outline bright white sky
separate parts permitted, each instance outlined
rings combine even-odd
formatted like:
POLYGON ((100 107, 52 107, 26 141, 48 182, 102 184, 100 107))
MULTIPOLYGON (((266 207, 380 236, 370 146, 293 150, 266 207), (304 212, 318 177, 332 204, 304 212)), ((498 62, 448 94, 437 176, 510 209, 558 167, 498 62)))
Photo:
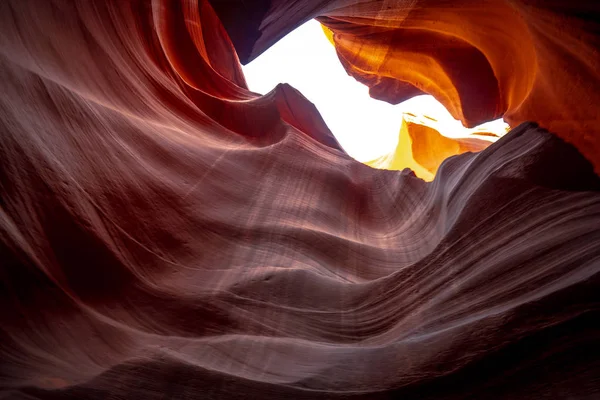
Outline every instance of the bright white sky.
MULTIPOLYGON (((447 136, 464 136, 467 131, 459 121, 453 119, 446 109, 431 96, 418 96, 395 106, 369 97, 368 88, 347 75, 338 58, 334 48, 325 35, 319 23, 312 19, 289 34, 256 59, 243 68, 250 90, 263 94, 269 92, 279 83, 288 83, 297 89, 315 105, 334 135, 350 156, 360 161, 368 161, 390 152, 396 147, 403 112, 411 112, 417 115, 427 115, 438 120, 441 126, 440 132, 447 136)), ((485 124, 489 132, 503 133, 506 125, 501 119, 485 124)))

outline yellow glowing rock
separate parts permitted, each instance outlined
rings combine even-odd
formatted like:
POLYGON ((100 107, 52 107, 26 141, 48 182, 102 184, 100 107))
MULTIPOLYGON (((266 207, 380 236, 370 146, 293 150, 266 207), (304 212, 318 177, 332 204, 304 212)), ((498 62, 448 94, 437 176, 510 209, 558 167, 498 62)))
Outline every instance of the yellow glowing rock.
POLYGON ((426 181, 432 181, 438 168, 445 159, 449 157, 471 151, 475 152, 483 150, 492 143, 494 136, 483 132, 463 138, 450 138, 439 133, 435 126, 436 121, 425 116, 419 117, 408 113, 404 113, 397 144, 393 151, 376 159, 366 162, 367 165, 380 169, 399 170, 408 168, 414 171, 417 176, 426 181))

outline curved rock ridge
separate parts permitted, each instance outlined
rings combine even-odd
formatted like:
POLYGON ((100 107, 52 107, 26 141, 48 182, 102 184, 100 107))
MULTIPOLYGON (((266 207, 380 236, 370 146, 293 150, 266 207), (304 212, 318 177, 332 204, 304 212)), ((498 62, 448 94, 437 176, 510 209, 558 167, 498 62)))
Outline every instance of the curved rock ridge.
POLYGON ((572 146, 533 123, 523 123, 483 151, 452 156, 439 165, 434 181, 427 183, 409 171, 378 170, 354 161, 342 151, 312 104, 288 84, 262 97, 247 90, 235 51, 219 19, 207 2, 186 0, 122 1, 4 0, 0 6, 0 397, 9 399, 202 398, 227 399, 467 399, 594 398, 600 391, 597 329, 600 258, 600 181, 589 162, 572 146))
POLYGON ((370 87, 371 96, 394 104, 424 92, 432 95, 468 128, 501 117, 513 127, 525 121, 534 121, 572 143, 595 165, 596 172, 600 174, 600 113, 597 106, 600 102, 599 80, 600 60, 600 2, 585 0, 317 0, 262 0, 248 4, 242 0, 212 0, 243 62, 248 62, 302 23, 316 17, 329 29, 340 59, 349 74, 370 87))

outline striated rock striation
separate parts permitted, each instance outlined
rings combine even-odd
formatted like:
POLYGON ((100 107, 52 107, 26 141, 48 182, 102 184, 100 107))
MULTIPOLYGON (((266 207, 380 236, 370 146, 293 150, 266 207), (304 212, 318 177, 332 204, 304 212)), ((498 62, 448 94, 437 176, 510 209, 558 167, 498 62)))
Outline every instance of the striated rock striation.
MULTIPOLYGON (((579 110, 564 109, 579 136, 559 135, 576 144, 588 158, 598 147, 594 130, 578 130, 598 115, 586 104, 598 95, 595 72, 584 81, 581 68, 598 39, 589 29, 594 21, 561 35, 563 53, 553 53, 557 29, 541 34, 551 24, 590 17, 584 6, 575 14, 576 2, 497 2, 520 18, 516 25, 501 12, 494 21, 510 26, 504 33, 528 31, 519 44, 490 28, 489 34, 459 22, 473 36, 511 47, 516 57, 492 61, 486 49, 477 53, 462 39, 456 45, 490 74, 475 79, 487 106, 471 110, 474 119, 507 111, 515 123, 525 114, 545 124, 523 123, 483 151, 456 155, 443 161, 427 148, 410 148, 416 160, 436 177, 428 183, 409 171, 378 170, 357 162, 343 152, 313 105, 291 86, 281 85, 263 97, 248 91, 233 43, 244 60, 253 56, 303 20, 320 14, 349 70, 358 64, 343 57, 358 39, 347 32, 361 17, 372 21, 439 17, 440 28, 459 11, 422 7, 416 2, 387 2, 386 14, 370 13, 379 2, 330 2, 326 11, 313 1, 266 2, 212 2, 189 0, 70 1, 4 0, 0 5, 0 397, 10 399, 396 399, 593 399, 600 393, 599 371, 600 181, 589 161, 572 145, 546 130, 557 103, 580 105, 579 110), (511 66, 504 79, 495 67, 503 62, 511 66), (534 61, 520 57, 529 48, 534 61)), ((462 3, 464 16, 476 15, 484 2, 462 3)), ((463 110, 475 101, 461 89, 457 97, 463 110)), ((400 97, 404 92, 397 78, 387 81, 400 97)))

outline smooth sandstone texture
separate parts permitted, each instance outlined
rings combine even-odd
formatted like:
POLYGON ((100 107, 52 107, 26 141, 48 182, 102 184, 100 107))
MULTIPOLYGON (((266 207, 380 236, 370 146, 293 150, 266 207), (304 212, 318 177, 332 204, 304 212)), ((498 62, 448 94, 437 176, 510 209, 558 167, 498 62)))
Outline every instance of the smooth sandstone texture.
POLYGON ((212 0, 216 12, 222 18, 243 63, 253 59, 286 34, 307 20, 317 17, 330 31, 341 61, 349 74, 369 86, 372 97, 393 103, 397 103, 422 92, 432 94, 458 119, 469 127, 503 116, 512 128, 525 121, 534 121, 576 146, 600 173, 600 96, 598 71, 600 67, 600 2, 587 0, 268 0, 252 2, 240 0, 212 0))
MULTIPOLYGON (((353 160, 342 151, 312 104, 286 84, 261 97, 248 91, 233 47, 218 17, 206 1, 78 1, 4 0, 0 6, 0 395, 9 399, 441 399, 593 399, 599 395, 599 361, 600 181, 589 162, 573 147, 534 123, 523 123, 482 152, 452 156, 439 166, 433 182, 427 183, 408 171, 376 170, 353 160)), ((292 30, 285 16, 310 15, 311 3, 290 2, 285 14, 271 14, 292 30)), ((257 15, 250 9, 231 9, 226 24, 257 15)), ((369 18, 367 2, 355 11, 369 18)), ((582 49, 597 39, 581 37, 582 49)), ((418 150, 420 160, 430 153, 418 150)))

